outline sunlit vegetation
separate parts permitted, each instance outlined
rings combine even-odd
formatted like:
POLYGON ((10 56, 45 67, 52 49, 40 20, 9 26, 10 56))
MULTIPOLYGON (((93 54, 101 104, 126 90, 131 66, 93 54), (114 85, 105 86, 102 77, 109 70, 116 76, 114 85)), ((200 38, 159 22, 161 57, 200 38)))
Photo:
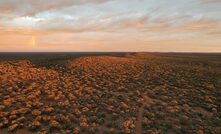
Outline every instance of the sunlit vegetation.
POLYGON ((61 64, 53 65, 48 68, 36 66, 36 65, 27 60, 21 61, 8 61, 0 62, 0 132, 15 132, 19 130, 29 130, 26 132, 36 132, 40 134, 51 133, 72 133, 76 134, 85 133, 91 134, 102 133, 125 133, 129 134, 138 133, 156 134, 161 133, 190 133, 205 134, 209 133, 216 134, 221 132, 220 126, 221 118, 220 110, 221 96, 221 61, 208 57, 204 59, 186 54, 187 57, 181 55, 176 57, 169 54, 162 55, 158 54, 137 53, 128 55, 123 57, 103 56, 98 56, 82 57, 70 60, 61 64))

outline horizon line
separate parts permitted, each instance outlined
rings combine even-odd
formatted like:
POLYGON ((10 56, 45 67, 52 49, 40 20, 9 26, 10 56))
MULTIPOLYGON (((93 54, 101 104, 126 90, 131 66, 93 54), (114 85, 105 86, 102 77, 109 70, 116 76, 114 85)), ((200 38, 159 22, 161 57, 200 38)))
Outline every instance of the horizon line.
POLYGON ((202 53, 221 54, 221 52, 198 52, 182 51, 167 51, 163 52, 157 51, 3 51, 1 52, 0 50, 0 53, 202 53))

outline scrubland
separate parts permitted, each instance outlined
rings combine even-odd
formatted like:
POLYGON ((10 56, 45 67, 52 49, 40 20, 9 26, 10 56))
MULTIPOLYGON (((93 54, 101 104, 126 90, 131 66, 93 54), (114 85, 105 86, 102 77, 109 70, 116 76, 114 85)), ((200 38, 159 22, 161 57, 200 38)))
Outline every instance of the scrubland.
POLYGON ((81 134, 82 133, 95 134, 99 133, 103 134, 121 133, 132 134, 136 133, 151 134, 183 134, 187 133, 204 134, 217 134, 221 133, 221 76, 221 55, 180 54, 140 53, 134 53, 123 56, 87 56, 65 60, 65 62, 54 64, 49 67, 39 66, 28 60, 0 61, 0 133, 36 133, 40 134, 53 133, 81 134))

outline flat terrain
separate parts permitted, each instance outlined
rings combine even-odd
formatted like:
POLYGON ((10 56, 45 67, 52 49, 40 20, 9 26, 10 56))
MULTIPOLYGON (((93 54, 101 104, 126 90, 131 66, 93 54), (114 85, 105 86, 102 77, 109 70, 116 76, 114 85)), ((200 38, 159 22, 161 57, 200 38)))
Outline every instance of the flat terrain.
POLYGON ((179 53, 0 53, 0 133, 35 133, 44 134, 48 133, 101 134, 123 133, 132 134, 187 134, 221 134, 221 54, 201 54, 179 53))

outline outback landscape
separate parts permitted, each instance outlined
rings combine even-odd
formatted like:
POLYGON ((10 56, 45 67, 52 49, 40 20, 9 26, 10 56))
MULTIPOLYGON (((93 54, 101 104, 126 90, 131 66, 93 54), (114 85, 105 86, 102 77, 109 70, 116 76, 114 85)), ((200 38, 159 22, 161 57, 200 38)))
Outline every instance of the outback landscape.
POLYGON ((0 134, 221 134, 221 0, 87 0, 0 0, 0 134))
POLYGON ((81 134, 139 134, 221 134, 221 54, 215 53, 156 53, 138 53, 31 53, 0 53, 0 134, 12 133, 16 134, 23 133, 29 133, 46 134, 50 133, 81 134))

